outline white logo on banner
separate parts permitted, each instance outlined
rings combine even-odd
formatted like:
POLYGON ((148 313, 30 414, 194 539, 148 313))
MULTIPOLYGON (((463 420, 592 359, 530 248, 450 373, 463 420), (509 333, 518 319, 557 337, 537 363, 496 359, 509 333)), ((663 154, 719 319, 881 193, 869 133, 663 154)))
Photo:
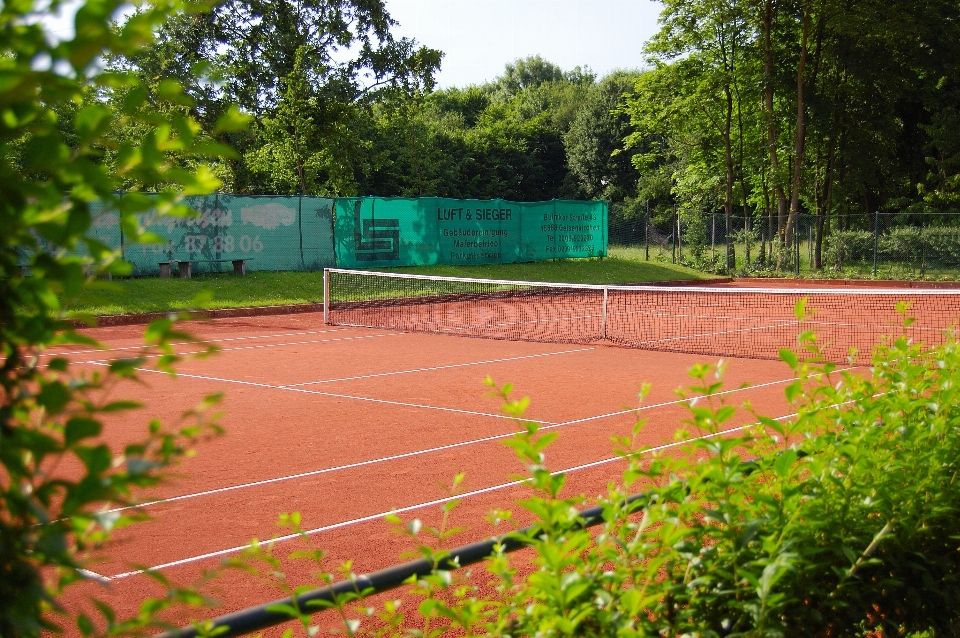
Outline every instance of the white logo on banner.
POLYGON ((205 229, 211 226, 226 228, 231 226, 233 221, 231 210, 224 208, 214 208, 196 212, 200 215, 190 217, 160 216, 155 213, 144 214, 139 216, 141 224, 145 227, 149 227, 154 232, 158 232, 164 228, 169 235, 176 228, 192 229, 197 227, 205 229))
POLYGON ((266 204, 241 208, 241 218, 242 222, 251 224, 268 230, 272 230, 281 226, 288 226, 293 224, 296 220, 296 210, 276 203, 266 204))

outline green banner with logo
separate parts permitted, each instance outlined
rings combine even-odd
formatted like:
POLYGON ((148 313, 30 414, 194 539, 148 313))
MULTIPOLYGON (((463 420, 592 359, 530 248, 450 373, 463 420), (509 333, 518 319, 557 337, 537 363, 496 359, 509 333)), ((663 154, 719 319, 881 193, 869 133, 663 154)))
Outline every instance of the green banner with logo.
POLYGON ((546 202, 522 203, 503 200, 461 200, 441 198, 422 198, 414 199, 362 197, 336 199, 335 232, 337 266, 345 268, 455 264, 509 263, 550 259, 605 256, 607 248, 607 202, 554 200, 546 202))

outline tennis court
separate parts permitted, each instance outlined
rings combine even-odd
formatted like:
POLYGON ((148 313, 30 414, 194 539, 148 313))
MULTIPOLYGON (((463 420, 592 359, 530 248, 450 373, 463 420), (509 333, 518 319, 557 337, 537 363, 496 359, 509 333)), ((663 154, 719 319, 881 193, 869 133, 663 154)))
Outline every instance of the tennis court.
MULTIPOLYGON (((255 538, 262 540, 289 533, 276 527, 278 513, 299 511, 311 542, 328 552, 327 572, 350 559, 357 574, 399 563, 401 553, 413 548, 382 519, 391 511, 435 525, 448 492, 444 489, 458 472, 466 472, 452 524, 469 528, 452 542, 462 544, 505 531, 484 520, 491 509, 513 508, 521 525, 529 520, 512 504, 528 492, 512 477, 524 470, 503 442, 519 429, 482 381, 515 384, 517 396, 530 396, 529 417, 560 437, 547 451, 547 467, 568 473, 568 494, 601 495, 625 466, 613 452, 612 436, 628 436, 638 415, 649 421, 638 443, 648 446, 670 445, 687 409, 674 390, 689 383, 687 370, 696 363, 715 363, 720 356, 619 347, 601 339, 568 336, 571 343, 462 336, 438 329, 467 310, 488 323, 503 324, 504 316, 525 318, 519 324, 557 314, 557 292, 547 304, 528 292, 521 299, 499 296, 491 307, 479 299, 455 299, 433 289, 444 298, 376 305, 366 299, 370 327, 325 324, 323 313, 224 319, 190 323, 185 327, 204 342, 217 344, 221 351, 211 358, 184 361, 175 380, 145 366, 142 376, 148 385, 119 388, 116 393, 145 402, 139 422, 127 416, 109 423, 105 437, 117 444, 140 437, 149 416, 171 422, 209 393, 224 392, 225 436, 198 444, 198 455, 182 464, 173 479, 141 496, 152 521, 118 532, 93 570, 106 586, 92 582, 75 591, 94 592, 128 613, 143 596, 162 592, 141 570, 150 568, 177 582, 190 582, 255 538), (397 318, 408 308, 416 310, 417 326, 399 324, 397 318), (638 412, 637 391, 644 380, 654 386, 638 412)), ((774 360, 723 356, 728 363, 725 400, 736 405, 748 402, 764 415, 788 417, 782 389, 791 380, 789 368, 774 360)), ((207 587, 224 604, 203 616, 217 615, 281 597, 281 592, 233 571, 207 587)), ((92 329, 88 332, 108 345, 106 352, 73 348, 59 352, 93 370, 141 343, 142 325, 92 329)), ((953 323, 958 315, 955 290, 926 295, 911 289, 902 293, 927 309, 921 328, 932 332, 937 322, 953 323)), ((767 299, 764 307, 747 307, 743 317, 754 328, 777 324, 781 336, 794 307, 789 298, 751 291, 754 299, 767 299)), ((845 297, 848 310, 837 304, 826 323, 845 325, 849 335, 880 330, 857 315, 872 302, 862 295, 845 297)), ((686 297, 701 311, 685 305, 684 315, 723 317, 729 309, 707 293, 686 297)), ((316 568, 291 563, 286 570, 291 581, 307 584, 316 568)), ((284 556, 302 545, 302 539, 290 538, 276 544, 276 554, 284 556)), ((579 302, 569 306, 597 324, 596 308, 579 302)), ((360 305, 328 309, 328 321, 345 309, 356 324, 360 305)), ((720 327, 743 338, 759 330, 739 331, 726 318, 720 327)), ((600 311, 599 323, 626 322, 600 311)), ((177 348, 185 354, 201 349, 185 343, 177 348)), ((751 422, 744 412, 731 427, 751 422)), ((714 335, 714 342, 724 348, 731 345, 714 335)), ((890 305, 901 297, 883 296, 890 305)), ((801 326, 793 320, 793 339, 801 326)))

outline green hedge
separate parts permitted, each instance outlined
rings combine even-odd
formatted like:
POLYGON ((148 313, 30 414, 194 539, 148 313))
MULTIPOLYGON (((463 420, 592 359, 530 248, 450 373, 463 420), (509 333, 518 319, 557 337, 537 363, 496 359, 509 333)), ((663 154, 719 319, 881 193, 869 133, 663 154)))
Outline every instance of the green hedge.
MULTIPOLYGON (((896 227, 880 235, 876 240, 877 256, 880 261, 889 262, 901 262, 932 266, 951 266, 960 265, 960 227, 896 227)), ((872 231, 835 231, 825 238, 825 265, 838 269, 855 262, 864 262, 872 260, 875 246, 875 240, 872 231)))
POLYGON ((873 257, 874 245, 874 236, 872 232, 851 230, 853 231, 834 231, 825 238, 824 260, 826 266, 838 269, 852 262, 864 261, 873 257))

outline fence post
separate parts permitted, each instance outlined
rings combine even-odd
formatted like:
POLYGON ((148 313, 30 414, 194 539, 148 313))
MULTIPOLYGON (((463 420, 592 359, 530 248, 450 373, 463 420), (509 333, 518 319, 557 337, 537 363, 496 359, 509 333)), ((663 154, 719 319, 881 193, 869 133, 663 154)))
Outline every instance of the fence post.
POLYGON ((712 268, 715 267, 716 259, 715 245, 716 225, 716 213, 714 210, 711 214, 712 225, 711 242, 711 256, 713 264, 712 268))
POLYGON ((676 242, 678 257, 678 262, 682 263, 682 255, 681 232, 681 221, 678 212, 676 215, 676 242))
MULTIPOLYGON (((801 235, 798 227, 793 228, 794 239, 795 261, 795 275, 798 279, 800 275, 800 258, 801 254, 800 249, 799 242, 801 235)), ((798 212, 796 224, 799 225, 800 215, 798 212)))
MULTIPOLYGON (((725 241, 724 248, 724 272, 729 276, 733 274, 730 270, 731 266, 731 261, 730 257, 731 253, 730 247, 731 231, 727 224, 728 220, 726 214, 724 214, 724 237, 725 241)), ((735 270, 735 254, 734 256, 734 262, 732 265, 735 270)))
POLYGON ((673 224, 673 228, 671 232, 672 242, 672 263, 676 264, 677 258, 677 238, 676 234, 677 218, 676 205, 675 208, 675 218, 673 224))
POLYGON ((647 199, 646 202, 645 230, 644 236, 645 256, 645 260, 649 262, 649 230, 650 220, 649 203, 649 199, 647 199))
POLYGON ((874 240, 873 263, 873 277, 876 278, 878 273, 878 249, 879 227, 879 208, 875 211, 874 230, 874 240))

